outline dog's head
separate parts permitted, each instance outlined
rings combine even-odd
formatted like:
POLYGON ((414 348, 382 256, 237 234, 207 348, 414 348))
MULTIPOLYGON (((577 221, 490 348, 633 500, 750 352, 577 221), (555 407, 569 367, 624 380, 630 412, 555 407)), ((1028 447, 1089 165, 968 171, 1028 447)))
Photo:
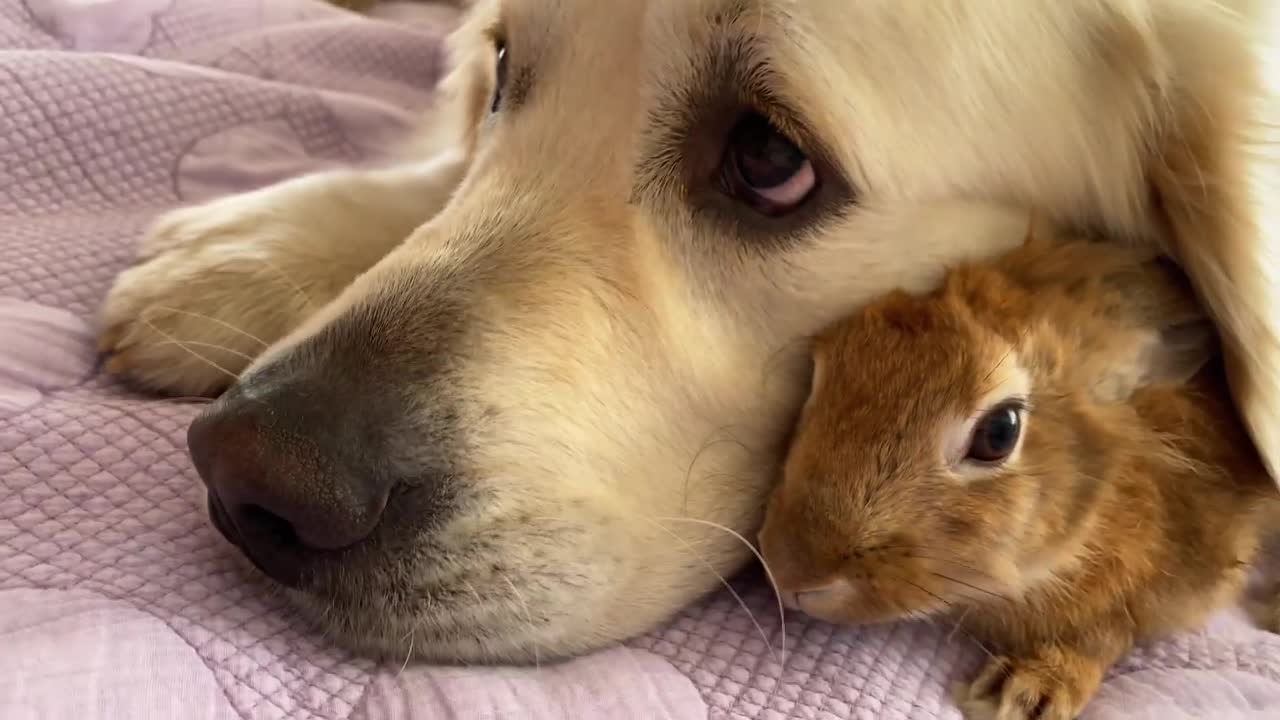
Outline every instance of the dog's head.
POLYGON ((213 506, 216 521, 237 513, 245 551, 344 642, 362 649, 450 660, 529 660, 575 653, 645 630, 716 585, 750 555, 741 537, 754 530, 794 413, 807 388, 806 339, 870 296, 894 287, 926 289, 950 263, 1004 251, 1021 241, 1029 204, 1067 220, 1144 236, 1166 215, 1154 202, 1183 199, 1157 171, 1162 141, 1195 142, 1180 116, 1208 96, 1173 74, 1183 52, 1221 70, 1239 62, 1239 18, 1188 3, 1063 0, 928 3, 760 0, 484 0, 454 34, 455 70, 446 83, 447 102, 433 125, 468 167, 448 206, 308 323, 259 359, 192 432, 202 473, 272 473, 255 503, 213 506))

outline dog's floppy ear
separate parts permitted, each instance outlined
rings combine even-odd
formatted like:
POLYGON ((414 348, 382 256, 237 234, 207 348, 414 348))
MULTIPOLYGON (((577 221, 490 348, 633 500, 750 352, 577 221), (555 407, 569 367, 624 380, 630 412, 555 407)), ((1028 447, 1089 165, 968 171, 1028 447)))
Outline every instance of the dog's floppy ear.
POLYGON ((1251 434, 1273 477, 1280 481, 1280 67, 1267 68, 1280 35, 1280 13, 1268 10, 1272 0, 1237 0, 1219 3, 1171 3, 1165 11, 1172 17, 1156 17, 1157 45, 1147 49, 1159 98, 1147 169, 1160 225, 1164 227, 1171 253, 1188 273, 1199 297, 1217 325, 1222 338, 1232 392, 1251 434))

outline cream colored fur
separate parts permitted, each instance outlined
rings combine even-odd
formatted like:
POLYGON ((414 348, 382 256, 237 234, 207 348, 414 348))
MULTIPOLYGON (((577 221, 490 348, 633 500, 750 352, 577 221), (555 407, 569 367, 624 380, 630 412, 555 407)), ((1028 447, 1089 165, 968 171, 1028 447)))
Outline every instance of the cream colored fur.
POLYGON ((461 549, 481 533, 519 574, 495 577, 482 567, 441 567, 439 583, 462 581, 490 600, 481 607, 443 601, 424 614, 328 619, 339 637, 353 646, 400 653, 411 643, 424 658, 517 659, 583 651, 652 627, 744 563, 749 550, 707 520, 753 536, 787 428, 806 387, 805 338, 861 301, 893 287, 927 288, 949 262, 1005 251, 1021 240, 1032 205, 1064 221, 1100 228, 1119 241, 1164 243, 1188 269, 1230 342, 1233 380, 1240 407, 1272 468, 1280 468, 1280 242, 1276 86, 1260 76, 1264 53, 1278 35, 1269 2, 1188 0, 736 0, 483 0, 455 36, 457 70, 447 83, 452 101, 430 120, 424 143, 396 167, 326 173, 171 213, 154 225, 137 265, 123 274, 104 303, 102 345, 114 370, 143 385, 183 395, 210 392, 262 356, 283 351, 397 273, 414 272, 426 294, 437 272, 479 270, 462 367, 467 454, 489 501, 450 523, 436 542, 461 549), (753 251, 677 203, 629 203, 649 112, 702 63, 717 9, 744 9, 732 23, 758 41, 758 58, 776 71, 777 90, 850 178, 859 198, 843 219, 788 247, 753 251), (509 115, 486 116, 494 53, 483 33, 498 26, 509 39, 513 62, 538 62, 530 101, 509 115), (447 641, 412 629, 447 624, 484 630, 447 641))

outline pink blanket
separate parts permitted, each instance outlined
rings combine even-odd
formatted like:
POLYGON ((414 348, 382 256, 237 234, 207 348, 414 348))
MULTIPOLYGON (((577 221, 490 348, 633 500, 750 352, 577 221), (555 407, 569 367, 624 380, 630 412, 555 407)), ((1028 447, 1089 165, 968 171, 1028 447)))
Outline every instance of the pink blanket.
MULTIPOLYGON (((440 33, 451 16, 440 8, 398 9, 393 19, 365 19, 306 0, 0 0, 0 607, 0 719, 23 720, 306 718, 674 718, 956 718, 945 687, 973 671, 982 654, 966 640, 922 624, 849 631, 789 616, 784 665, 776 606, 753 572, 734 583, 751 615, 727 592, 708 599, 650 635, 576 661, 538 669, 379 666, 337 651, 300 621, 207 524, 199 509, 199 484, 184 449, 184 429, 197 406, 134 396, 97 373, 89 321, 111 278, 127 263, 141 227, 164 208, 262 184, 306 170, 367 159, 408 127, 438 78, 440 33)), ((1143 649, 1113 673, 1088 716, 1095 719, 1280 718, 1280 638, 1259 632, 1229 612, 1209 630, 1143 649)))

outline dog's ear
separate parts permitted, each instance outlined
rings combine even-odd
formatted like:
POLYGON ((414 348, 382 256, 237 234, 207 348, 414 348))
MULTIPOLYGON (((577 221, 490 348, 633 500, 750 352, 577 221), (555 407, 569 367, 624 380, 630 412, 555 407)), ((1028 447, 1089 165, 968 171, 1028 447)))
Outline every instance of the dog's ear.
POLYGON ((486 0, 454 0, 453 4, 459 10, 459 21, 446 39, 442 60, 445 65, 445 74, 437 84, 433 107, 424 114, 406 152, 413 157, 431 157, 448 152, 461 152, 468 160, 473 155, 480 125, 495 76, 495 48, 487 33, 496 12, 493 2, 486 0))
POLYGON ((1157 100, 1153 105, 1157 115, 1146 167, 1157 216, 1172 255, 1186 271, 1222 336, 1231 387, 1236 403, 1273 477, 1280 480, 1280 68, 1268 45, 1280 41, 1280 22, 1268 20, 1270 0, 1236 0, 1225 3, 1177 3, 1165 12, 1178 17, 1156 17, 1156 43, 1147 49, 1157 100))

